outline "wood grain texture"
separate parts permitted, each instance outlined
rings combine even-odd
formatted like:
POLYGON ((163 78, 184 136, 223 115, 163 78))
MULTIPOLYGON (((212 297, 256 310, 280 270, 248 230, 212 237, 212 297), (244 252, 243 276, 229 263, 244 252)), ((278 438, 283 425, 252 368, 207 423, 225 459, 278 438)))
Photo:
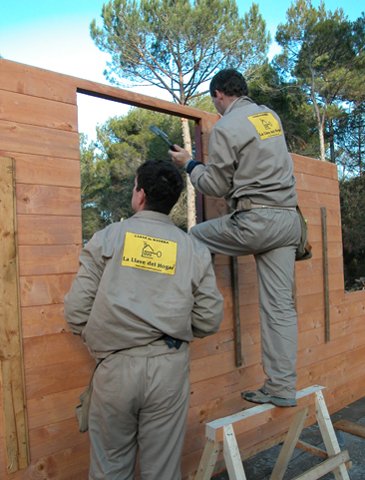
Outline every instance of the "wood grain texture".
MULTIPOLYGON (((0 386, 0 478, 6 480, 48 479, 63 480, 87 480, 88 460, 88 436, 79 434, 73 412, 79 395, 88 382, 94 364, 79 337, 71 335, 63 317, 63 300, 78 268, 78 256, 81 245, 80 167, 79 139, 76 126, 77 110, 77 90, 91 93, 96 96, 194 119, 199 123, 198 144, 203 160, 207 160, 209 132, 218 116, 107 86, 0 59, 0 96, 5 102, 0 114, 0 155, 12 158, 15 164, 16 197, 15 202, 17 232, 11 246, 19 251, 19 277, 7 277, 19 282, 20 323, 21 341, 24 346, 24 357, 18 368, 23 368, 26 391, 25 401, 28 414, 31 464, 11 474, 7 470, 4 411, 8 409, 2 379, 0 386)), ((325 385, 326 402, 330 412, 334 412, 365 395, 365 292, 344 293, 340 206, 337 173, 335 165, 293 154, 299 201, 309 226, 309 237, 313 247, 313 259, 296 264, 296 302, 299 320, 298 389, 315 383, 325 385), (327 214, 329 302, 331 341, 324 344, 324 314, 321 222, 320 208, 325 206, 327 214)), ((191 477, 198 466, 205 442, 205 422, 238 412, 245 407, 240 395, 242 391, 259 387, 265 381, 262 369, 256 267, 252 256, 238 258, 240 293, 239 298, 243 367, 235 367, 232 299, 229 257, 215 255, 215 270, 219 287, 225 299, 223 323, 218 333, 206 339, 194 341, 191 346, 191 398, 183 460, 184 479, 191 477)), ((283 440, 287 423, 281 418, 272 418, 269 422, 255 426, 237 439, 244 459, 283 440)), ((226 213, 225 203, 220 200, 208 198, 204 200, 207 217, 213 218, 226 213)), ((7 338, 2 332, 0 343, 4 348, 7 338)), ((9 284, 1 277, 1 289, 9 284)), ((314 415, 310 413, 308 422, 314 422, 314 415)), ((7 232, 0 226, 1 236, 7 232)))
POLYGON ((17 252, 15 240, 16 223, 15 206, 15 196, 14 167, 12 158, 0 157, 0 238, 1 242, 0 259, 0 380, 3 413, 4 417, 4 430, 3 434, 6 457, 5 463, 7 472, 12 473, 27 466, 29 458, 29 446, 25 405, 25 392, 23 362, 22 339, 19 304, 17 260, 17 252))

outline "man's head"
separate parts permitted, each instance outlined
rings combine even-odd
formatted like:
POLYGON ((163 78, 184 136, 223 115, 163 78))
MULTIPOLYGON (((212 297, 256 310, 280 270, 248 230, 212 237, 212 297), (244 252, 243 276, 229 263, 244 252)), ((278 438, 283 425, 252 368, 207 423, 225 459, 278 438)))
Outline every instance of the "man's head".
POLYGON ((236 98, 247 95, 248 91, 247 84, 244 77, 237 70, 229 68, 230 69, 224 69, 218 72, 212 79, 210 85, 210 93, 213 102, 217 110, 220 114, 223 114, 228 105, 233 102, 236 98))
POLYGON ((166 214, 169 214, 171 210, 179 198, 184 186, 183 179, 178 169, 172 163, 165 161, 147 161, 137 169, 132 199, 132 207, 134 211, 147 210, 151 210, 166 214))

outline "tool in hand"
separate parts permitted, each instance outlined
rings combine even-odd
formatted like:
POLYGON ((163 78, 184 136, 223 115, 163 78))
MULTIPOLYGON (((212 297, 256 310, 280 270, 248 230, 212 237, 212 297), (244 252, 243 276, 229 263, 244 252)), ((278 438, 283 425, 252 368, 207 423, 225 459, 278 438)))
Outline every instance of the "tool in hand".
POLYGON ((168 145, 170 150, 175 151, 177 151, 176 150, 173 143, 171 141, 166 133, 156 126, 154 125, 153 125, 148 128, 155 134, 165 141, 168 145))

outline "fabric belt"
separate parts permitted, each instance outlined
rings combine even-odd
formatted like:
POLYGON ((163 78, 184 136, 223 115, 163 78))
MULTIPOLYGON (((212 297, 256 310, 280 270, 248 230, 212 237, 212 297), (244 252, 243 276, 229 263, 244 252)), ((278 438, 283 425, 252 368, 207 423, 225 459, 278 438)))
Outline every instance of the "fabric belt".
POLYGON ((241 198, 237 199, 236 206, 236 210, 243 211, 248 211, 252 209, 280 209, 287 210, 296 211, 296 207, 283 206, 277 205, 272 205, 258 204, 254 203, 248 198, 243 197, 245 198, 241 198))

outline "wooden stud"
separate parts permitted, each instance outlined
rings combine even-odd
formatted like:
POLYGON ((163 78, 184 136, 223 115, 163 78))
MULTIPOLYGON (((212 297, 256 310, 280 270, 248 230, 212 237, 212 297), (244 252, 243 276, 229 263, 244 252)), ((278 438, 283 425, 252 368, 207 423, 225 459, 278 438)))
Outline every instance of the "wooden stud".
POLYGON ((338 467, 343 466, 349 459, 349 455, 347 449, 337 454, 326 460, 320 464, 310 469, 304 473, 296 477, 292 480, 316 480, 322 477, 326 474, 331 472, 338 467))
POLYGON ((350 434, 358 436, 362 438, 365 438, 365 426, 363 425, 357 424, 354 422, 344 419, 335 422, 334 427, 335 429, 343 431, 350 434))
POLYGON ((324 304, 325 326, 325 342, 330 342, 330 318, 329 295, 329 279, 328 256, 328 249, 327 226, 327 211, 325 207, 321 207, 321 216, 322 238, 322 248, 323 270, 323 277, 324 299, 324 304))
POLYGON ((210 480, 213 473, 216 462, 221 448, 220 446, 220 442, 217 441, 207 440, 202 456, 197 472, 193 480, 210 480))
POLYGON ((239 294, 240 290, 239 285, 238 262, 237 257, 230 257, 231 267, 231 280, 232 296, 234 315, 234 333, 235 355, 235 363, 236 367, 241 367, 243 362, 242 357, 241 334, 240 307, 239 294))
POLYGON ((19 304, 17 254, 15 239, 14 165, 12 158, 0 157, 0 232, 1 236, 0 271, 0 367, 3 400, 5 431, 5 444, 7 460, 7 472, 12 473, 26 467, 29 462, 27 420, 25 408, 25 394, 22 347, 21 341, 20 310, 19 304))
POLYGON ((298 412, 292 422, 290 426, 285 440, 271 475, 270 478, 272 480, 282 480, 300 435, 303 429, 305 421, 308 415, 309 407, 306 407, 298 412))
MULTIPOLYGON (((321 432, 322 436, 327 452, 329 456, 335 456, 341 452, 338 442, 324 398, 322 392, 318 391, 316 394, 316 415, 319 428, 321 432)), ((333 472, 335 476, 336 480, 350 480, 347 470, 343 462, 333 472)))
POLYGON ((230 480, 246 480, 240 453, 234 432, 232 425, 228 425, 223 428, 223 453, 226 465, 230 480))

